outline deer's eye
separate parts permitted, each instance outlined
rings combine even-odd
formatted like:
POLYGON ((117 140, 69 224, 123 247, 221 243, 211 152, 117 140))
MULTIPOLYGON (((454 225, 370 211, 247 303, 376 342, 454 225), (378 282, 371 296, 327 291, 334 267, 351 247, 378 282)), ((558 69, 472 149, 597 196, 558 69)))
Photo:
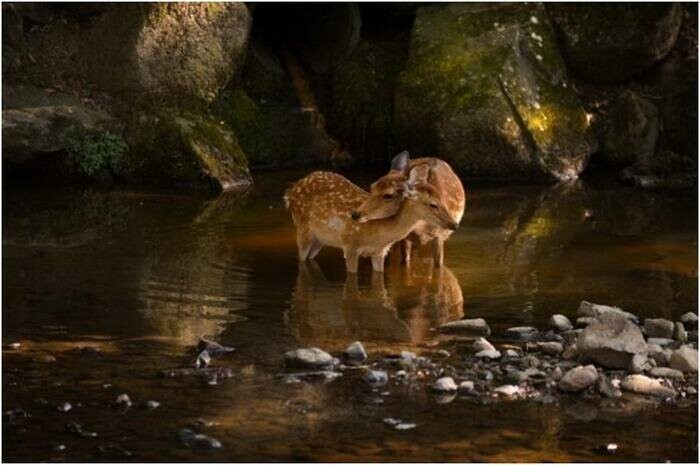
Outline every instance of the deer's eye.
POLYGON ((390 200, 394 198, 396 196, 393 194, 384 194, 383 197, 384 200, 390 200))
POLYGON ((437 210, 438 208, 438 204, 434 203, 430 203, 430 207, 433 209, 437 210))

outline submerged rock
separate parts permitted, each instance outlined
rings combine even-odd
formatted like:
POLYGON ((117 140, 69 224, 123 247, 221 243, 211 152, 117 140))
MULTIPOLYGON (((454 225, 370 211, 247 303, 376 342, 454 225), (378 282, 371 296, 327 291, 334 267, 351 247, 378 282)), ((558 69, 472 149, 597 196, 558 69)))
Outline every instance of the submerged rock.
POLYGON ((220 449, 223 447, 220 441, 204 434, 197 433, 192 430, 187 428, 183 428, 178 432, 178 436, 182 444, 188 447, 205 450, 220 449))
POLYGON ((125 393, 121 393, 123 394, 118 395, 116 399, 115 400, 115 404, 118 406, 125 407, 129 408, 132 404, 130 397, 125 393))
POLYGON ((662 318, 650 319, 652 318, 648 318, 644 320, 644 328, 646 332, 646 336, 649 338, 661 338, 672 339, 674 331, 674 326, 673 322, 662 318))
POLYGON ((490 328, 486 321, 482 318, 474 318, 472 319, 466 319, 449 322, 442 325, 438 328, 441 332, 452 333, 458 333, 462 332, 467 333, 471 333, 475 335, 489 336, 491 332, 490 328))
POLYGON ((218 357, 235 351, 235 348, 227 346, 222 345, 214 341, 208 340, 204 338, 201 338, 198 344, 197 348, 200 352, 205 351, 212 357, 218 357))
POLYGON ((593 361, 605 367, 627 369, 636 354, 647 354, 647 345, 639 328, 628 319, 617 312, 606 312, 595 322, 585 328, 579 336, 576 343, 581 361, 593 361))
POLYGON ((655 379, 650 378, 643 375, 636 374, 627 376, 622 382, 620 386, 624 389, 632 392, 660 397, 671 397, 676 395, 676 391, 673 389, 665 386, 655 379))
POLYGON ((569 318, 564 315, 560 314, 555 314, 550 317, 549 322, 549 326, 553 329, 559 332, 564 332, 574 328, 569 318))
POLYGON ((600 374, 597 381, 597 387, 600 394, 608 398, 617 398, 622 395, 621 390, 613 383, 609 377, 604 374, 600 374))
POLYGON ((559 382, 559 388, 563 391, 570 392, 574 392, 582 390, 595 383, 598 377, 598 373, 596 369, 593 365, 588 365, 586 366, 582 366, 576 367, 566 372, 559 382))
POLYGON ((334 359, 329 353, 317 348, 302 348, 286 352, 284 357, 286 365, 289 367, 312 368, 324 368, 333 365, 334 359))
POLYGON ((195 361, 194 365, 196 369, 208 367, 207 366, 211 363, 211 358, 209 352, 205 350, 202 350, 198 355, 195 361))
POLYGON ((494 393, 508 397, 511 397, 519 395, 522 393, 522 389, 518 386, 514 385, 503 385, 494 389, 494 393))
POLYGON ((669 367, 685 372, 698 372, 698 351, 687 345, 672 351, 669 363, 669 367))
POLYGON ((388 374, 384 371, 375 370, 371 370, 366 372, 363 376, 363 380, 369 384, 373 386, 381 386, 385 385, 388 381, 388 374))
POLYGON ((457 391, 458 387, 454 382, 453 378, 449 377, 442 377, 435 381, 431 387, 433 391, 440 392, 452 392, 457 391))

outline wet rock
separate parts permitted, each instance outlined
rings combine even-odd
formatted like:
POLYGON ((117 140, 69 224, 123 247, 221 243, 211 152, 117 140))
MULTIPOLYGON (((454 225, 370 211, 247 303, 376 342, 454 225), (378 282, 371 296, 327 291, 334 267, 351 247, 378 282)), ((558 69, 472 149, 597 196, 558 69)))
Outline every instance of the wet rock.
POLYGON ((95 432, 84 431, 81 425, 74 421, 70 421, 66 426, 66 430, 80 437, 85 438, 93 438, 99 435, 95 432))
POLYGON ((416 427, 415 423, 406 422, 402 420, 389 417, 384 419, 383 422, 388 425, 398 430, 405 430, 412 429, 416 427))
POLYGON ((667 378, 674 379, 684 379, 684 375, 683 372, 672 368, 664 367, 655 367, 650 370, 649 374, 653 377, 667 378))
POLYGON ((27 421, 31 417, 30 413, 25 410, 21 408, 14 408, 3 412, 3 420, 12 425, 18 425, 23 423, 27 421))
POLYGON ((368 357, 367 353, 364 347, 361 342, 355 341, 346 348, 344 354, 345 359, 351 362, 358 363, 364 362, 368 357))
POLYGON ((486 321, 482 318, 474 318, 470 319, 466 319, 449 322, 442 325, 438 328, 441 332, 450 333, 468 333, 476 335, 487 336, 491 334, 490 328, 486 321))
POLYGON ((64 412, 64 413, 69 411, 72 410, 72 405, 68 402, 62 402, 57 406, 57 410, 60 412, 64 412))
POLYGON ((506 357, 512 358, 516 358, 520 356, 521 354, 517 351, 513 349, 506 349, 504 353, 506 357))
POLYGON ((473 381, 463 381, 459 384, 458 389, 459 393, 465 395, 470 395, 474 393, 475 386, 473 381))
POLYGON ((602 316, 611 314, 620 315, 636 323, 638 322, 638 318, 634 315, 619 308, 605 305, 597 304, 586 301, 582 301, 577 311, 577 314, 582 317, 592 317, 597 318, 602 316))
POLYGON ((202 350, 198 355, 196 359, 194 364, 195 368, 199 369, 207 367, 211 362, 211 357, 209 353, 205 350, 202 350))
POLYGON ((576 392, 584 389, 596 382, 598 375, 596 368, 592 365, 588 365, 586 366, 580 366, 572 369, 565 373, 559 382, 559 389, 568 392, 576 392))
POLYGON ((664 338, 652 337, 647 340, 648 345, 649 344, 654 344, 659 346, 664 347, 668 346, 674 343, 674 340, 669 338, 664 338))
POLYGON ((680 321, 689 328, 697 328, 698 326, 698 316, 693 312, 687 312, 680 317, 680 321))
POLYGON ((227 346, 222 345, 214 341, 209 340, 201 337, 197 347, 197 349, 200 353, 204 351, 211 357, 218 357, 235 351, 235 348, 227 346))
POLYGON ((457 391, 458 387, 454 382, 453 378, 449 377, 442 377, 437 380, 433 383, 431 387, 433 391, 438 392, 452 392, 457 391))
POLYGON ((11 342, 13 343, 8 343, 6 347, 11 350, 19 350, 21 347, 21 343, 17 342, 11 342))
POLYGON ((123 394, 118 395, 114 403, 118 406, 125 407, 129 408, 132 404, 130 397, 125 393, 121 393, 123 394))
POLYGON ((698 351, 686 345, 678 349, 673 350, 669 361, 669 367, 685 372, 698 372, 698 351))
POLYGON ((619 387, 615 386, 609 377, 604 374, 600 374, 598 378, 597 383, 598 392, 602 395, 608 398, 617 398, 622 395, 621 391, 619 387))
POLYGON ((282 377, 286 383, 298 383, 304 381, 311 382, 315 382, 319 381, 325 383, 330 382, 342 376, 342 373, 328 370, 318 370, 314 371, 306 371, 289 374, 283 374, 282 377))
POLYGON ((586 327, 579 336, 576 344, 579 352, 579 358, 582 362, 593 361, 607 368, 618 368, 627 369, 634 355, 647 353, 647 345, 639 328, 627 318, 615 312, 606 312, 599 317, 598 321, 586 327))
POLYGON ((610 444, 603 445, 598 448, 598 451, 602 454, 609 455, 613 455, 617 453, 618 449, 618 445, 614 443, 608 443, 610 444))
POLYGON ((34 357, 33 356, 33 361, 41 363, 51 363, 56 362, 56 358, 54 356, 47 354, 41 354, 43 355, 38 355, 34 357))
POLYGON ((66 450, 66 446, 63 444, 59 444, 51 449, 58 452, 66 450))
POLYGON ((564 332, 569 330, 573 328, 573 326, 569 318, 564 315, 560 314, 555 314, 550 317, 549 322, 549 326, 553 329, 559 332, 564 332))
POLYGON ((494 393, 504 396, 509 397, 513 397, 522 394, 522 390, 519 386, 513 385, 503 385, 494 389, 494 393))
POLYGON ((634 374, 625 377, 621 384, 622 389, 632 392, 660 397, 671 397, 677 395, 674 389, 667 387, 657 380, 643 375, 634 374))
POLYGON ((684 327, 683 323, 679 322, 676 322, 674 326, 674 333, 673 338, 678 341, 682 343, 686 343, 688 340, 688 335, 684 327))
POLYGON ((472 347, 475 352, 488 351, 494 351, 496 350, 494 346, 488 341, 484 338, 483 337, 479 337, 479 338, 475 340, 472 346, 472 347))
POLYGON ((206 450, 220 449, 223 447, 220 441, 212 437, 199 433, 195 433, 192 429, 184 428, 178 432, 178 436, 182 444, 190 448, 206 450))
POLYGON ((530 340, 538 334, 538 330, 536 328, 527 326, 520 326, 518 327, 513 327, 506 329, 505 336, 508 338, 520 340, 530 340))
POLYGON ((316 348, 304 348, 285 352, 285 362, 288 367, 305 368, 325 368, 333 365, 334 361, 333 357, 323 350, 316 348))
POLYGON ((501 356, 501 352, 497 350, 493 349, 495 350, 483 350, 474 354, 478 358, 482 358, 494 360, 500 358, 501 356))
POLYGON ((674 327, 673 322, 662 318, 650 319, 652 318, 648 318, 644 320, 644 328, 646 332, 646 336, 649 338, 664 338, 669 339, 673 337, 674 327))
POLYGON ((561 354, 564 350, 562 344, 558 342, 539 342, 535 344, 536 349, 546 354, 555 356, 561 354))
POLYGON ((98 452, 102 455, 113 457, 128 458, 133 456, 133 453, 119 446, 112 444, 106 445, 99 445, 97 448, 98 452))
POLYGON ((153 400, 148 400, 144 405, 146 409, 151 409, 151 410, 159 407, 161 404, 160 402, 153 400))
POLYGON ((388 381, 388 374, 384 371, 375 370, 371 370, 366 372, 363 376, 363 380, 367 383, 373 386, 381 386, 385 385, 388 381))

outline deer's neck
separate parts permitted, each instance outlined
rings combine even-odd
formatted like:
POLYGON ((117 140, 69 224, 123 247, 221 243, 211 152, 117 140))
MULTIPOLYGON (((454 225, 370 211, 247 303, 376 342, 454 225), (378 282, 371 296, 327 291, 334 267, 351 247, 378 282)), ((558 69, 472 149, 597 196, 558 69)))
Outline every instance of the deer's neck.
POLYGON ((420 220, 407 203, 404 204, 398 214, 392 217, 379 221, 375 230, 370 232, 375 236, 373 238, 389 245, 397 241, 404 239, 413 229, 420 220))

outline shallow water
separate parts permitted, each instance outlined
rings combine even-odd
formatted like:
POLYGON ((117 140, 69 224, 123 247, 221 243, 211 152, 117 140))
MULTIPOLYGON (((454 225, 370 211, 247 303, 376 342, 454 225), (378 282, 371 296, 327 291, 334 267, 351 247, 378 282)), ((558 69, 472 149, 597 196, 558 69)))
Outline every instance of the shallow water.
MULTIPOLYGON (((375 392, 350 373, 329 383, 284 383, 282 356, 287 349, 312 345, 337 353, 354 340, 361 340, 372 355, 408 350, 437 359, 442 348, 456 355, 465 343, 438 335, 430 328, 462 316, 487 318, 495 335, 516 324, 543 326, 554 312, 574 317, 580 300, 617 305, 638 315, 674 318, 687 311, 697 311, 697 204, 694 198, 599 186, 469 188, 466 213, 460 229, 446 245, 446 267, 440 271, 418 260, 407 270, 393 256, 384 279, 371 278, 369 263, 361 263, 359 280, 346 280, 340 252, 324 249, 317 262, 299 266, 295 258, 294 229, 281 201, 282 189, 302 172, 258 176, 253 191, 214 198, 157 192, 62 190, 5 186, 3 221, 3 411, 20 407, 32 415, 27 421, 3 422, 3 460, 8 461, 44 460, 226 461, 260 460, 341 461, 694 461, 697 457, 697 402, 661 405, 633 395, 612 403, 571 395, 555 406, 523 401, 483 404, 459 397, 442 405, 424 387, 391 383, 375 392), (212 387, 197 379, 165 379, 159 370, 190 365, 194 346, 202 334, 237 349, 214 364, 233 367, 235 376, 212 387), (179 444, 176 433, 200 417, 216 424, 201 430, 220 440, 224 447, 216 451, 193 451, 179 444), (417 424, 414 429, 399 432, 382 422, 389 416, 417 424), (65 431, 70 420, 99 435, 84 439, 65 431), (135 405, 126 412, 112 406, 118 394, 128 393, 135 405), (619 444, 617 456, 600 455, 598 446, 611 442, 619 444), (155 411, 138 407, 149 398, 162 403, 155 411), (35 360, 42 353, 55 356, 53 364, 35 360), (74 408, 60 413, 55 407, 67 400, 74 408), (85 346, 99 347, 99 354, 80 352, 85 346), (9 342, 21 342, 18 350, 6 348, 9 342)), ((350 176, 366 186, 369 178, 350 176)))

